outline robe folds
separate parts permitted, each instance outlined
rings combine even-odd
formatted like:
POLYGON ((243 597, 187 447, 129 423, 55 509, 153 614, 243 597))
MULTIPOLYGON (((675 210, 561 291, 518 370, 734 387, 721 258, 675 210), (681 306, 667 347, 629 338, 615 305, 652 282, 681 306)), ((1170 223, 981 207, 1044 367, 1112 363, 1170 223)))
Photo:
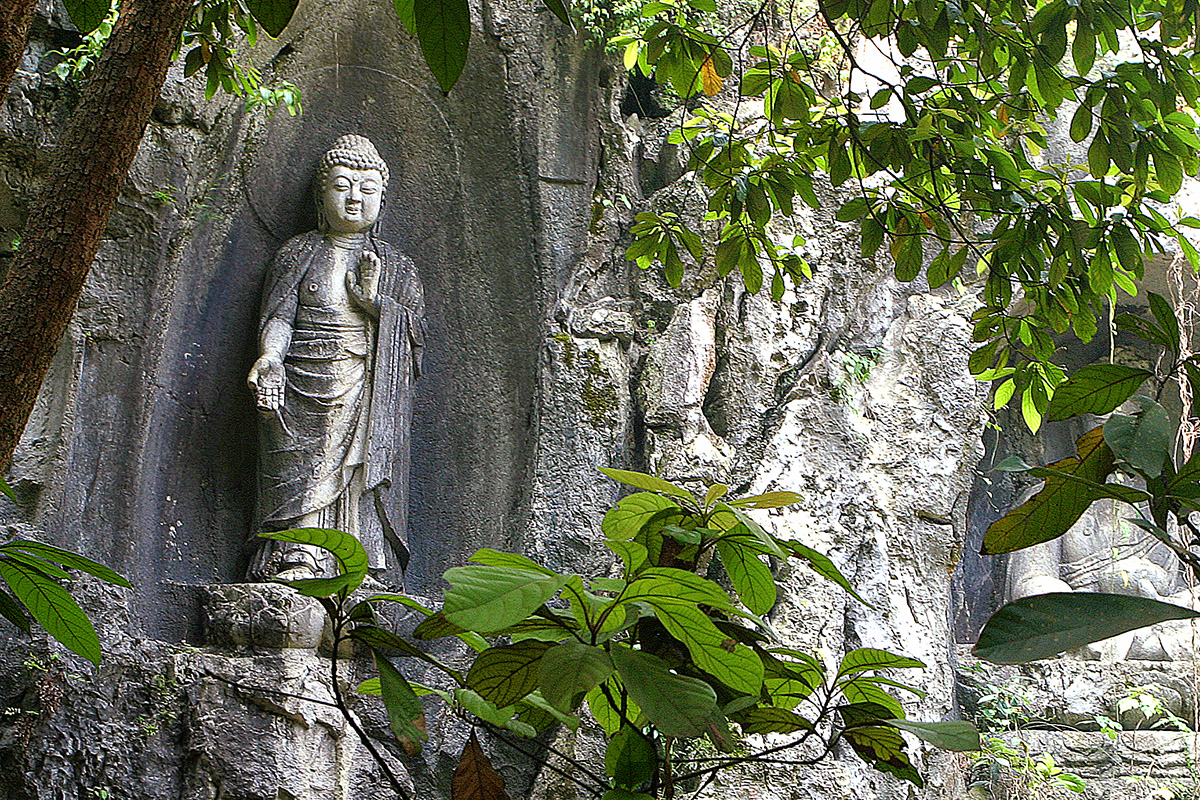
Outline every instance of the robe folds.
MULTIPOLYGON (((372 569, 407 565, 407 495, 411 417, 414 379, 420 374, 424 343, 423 292, 414 263, 393 246, 368 235, 362 247, 379 257, 378 318, 307 302, 306 290, 316 290, 315 267, 333 257, 335 245, 317 230, 291 238, 275 255, 264 282, 259 337, 272 319, 288 323, 293 335, 284 359, 285 377, 283 405, 279 411, 260 413, 258 511, 259 530, 277 530, 293 527, 300 517, 319 511, 321 527, 339 527, 357 536, 369 555, 372 569)), ((264 572, 261 562, 253 571, 264 572)))

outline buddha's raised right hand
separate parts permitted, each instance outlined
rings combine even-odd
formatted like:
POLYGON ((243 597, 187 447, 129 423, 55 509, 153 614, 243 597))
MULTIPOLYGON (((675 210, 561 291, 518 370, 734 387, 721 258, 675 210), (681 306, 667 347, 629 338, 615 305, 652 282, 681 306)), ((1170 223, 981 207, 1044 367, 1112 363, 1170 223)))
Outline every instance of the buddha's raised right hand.
POLYGON ((284 375, 283 363, 276 357, 269 355, 263 355, 253 365, 248 376, 248 384, 255 395, 257 407, 262 411, 275 411, 281 408, 283 399, 284 375))

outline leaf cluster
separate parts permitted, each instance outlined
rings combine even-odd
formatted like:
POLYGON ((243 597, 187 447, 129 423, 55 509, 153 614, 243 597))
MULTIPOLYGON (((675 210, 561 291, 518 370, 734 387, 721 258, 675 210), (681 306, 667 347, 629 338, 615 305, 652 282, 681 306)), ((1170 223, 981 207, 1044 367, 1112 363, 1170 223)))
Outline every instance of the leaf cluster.
MULTIPOLYGON (((1118 317, 1115 324, 1164 349, 1165 374, 1118 364, 1095 364, 1081 369, 1061 383, 1046 409, 1046 419, 1058 421, 1081 415, 1109 415, 1106 421, 1078 438, 1076 455, 1044 466, 1032 466, 1011 458, 996 468, 1044 479, 1042 489, 991 525, 984 535, 982 555, 1007 553, 1051 541, 1065 534, 1096 501, 1109 500, 1127 504, 1134 515, 1127 520, 1165 545, 1199 578, 1200 558, 1192 549, 1200 545, 1200 533, 1189 516, 1200 509, 1200 453, 1178 462, 1174 453, 1175 422, 1158 401, 1168 379, 1182 375, 1194 386, 1200 385, 1200 357, 1181 357, 1180 326, 1172 308, 1162 296, 1150 293, 1151 320, 1129 314, 1118 317), (1157 389, 1152 396, 1137 393, 1149 384, 1157 389)), ((1148 598, 1096 593, 1053 593, 1019 599, 1001 608, 986 624, 974 649, 976 656, 998 663, 1020 663, 1045 657, 1162 621, 1200 617, 1196 611, 1148 598)))
MULTIPOLYGON (((1052 361, 1055 335, 1072 332, 1085 343, 1095 335, 1101 309, 1117 304, 1118 292, 1134 296, 1147 258, 1176 247, 1199 269, 1200 255, 1181 231, 1200 224, 1192 217, 1170 219, 1160 210, 1181 188, 1182 176, 1200 169, 1196 116, 1200 7, 1175 0, 1019 0, 1003 3, 939 3, 932 0, 821 0, 814 15, 795 30, 823 29, 848 67, 840 88, 831 93, 817 56, 798 33, 780 38, 769 26, 769 4, 763 4, 737 35, 713 36, 672 5, 650 3, 659 20, 631 42, 625 36, 626 63, 686 96, 700 94, 704 64, 736 89, 737 99, 762 102, 763 116, 725 113, 704 104, 671 137, 690 150, 689 168, 709 202, 709 219, 722 222, 713 262, 722 276, 736 270, 750 292, 769 282, 774 297, 810 273, 801 253, 781 251, 771 244, 771 220, 794 214, 796 197, 816 209, 813 179, 820 174, 847 190, 833 215, 838 222, 859 223, 862 257, 891 259, 897 280, 913 281, 923 274, 934 289, 955 280, 971 265, 983 280, 982 303, 974 318, 972 373, 994 384, 997 408, 1019 396, 1024 419, 1036 430, 1064 373, 1052 361), (1045 165, 1039 157, 1048 145, 1046 123, 1060 113, 1071 113, 1070 136, 1088 147, 1086 164, 1045 165), (859 62, 854 43, 861 37, 890 40, 896 48, 886 73, 859 62), (771 44, 742 49, 759 31, 771 44), (869 96, 848 87, 872 85, 869 96), (1111 67, 1093 68, 1101 55, 1111 67), (1120 42, 1135 43, 1132 57, 1120 42)), ((662 232, 640 219, 626 258, 662 264, 673 283, 681 269, 670 248, 647 243, 662 232)))
MULTIPOLYGON (((751 734, 791 734, 791 741, 776 750, 811 746, 794 764, 816 763, 842 740, 873 766, 920 785, 922 780, 908 758, 901 729, 946 749, 978 749, 978 736, 967 722, 924 723, 908 720, 896 691, 922 697, 921 690, 892 679, 886 671, 924 666, 919 661, 868 647, 848 652, 834 671, 813 654, 782 646, 764 617, 779 596, 771 563, 794 558, 859 597, 829 558, 804 544, 772 536, 746 512, 795 504, 801 497, 785 490, 730 501, 725 485, 710 486, 702 498, 679 486, 644 473, 606 469, 607 476, 638 489, 611 508, 601 523, 606 545, 620 561, 617 576, 589 579, 556 571, 520 555, 487 549, 476 551, 469 564, 447 570, 443 606, 437 612, 401 595, 376 595, 354 603, 350 598, 366 573, 365 555, 349 535, 318 529, 267 534, 272 538, 318 545, 334 552, 341 568, 337 577, 291 581, 287 584, 321 601, 332 618, 335 636, 356 641, 372 651, 380 676, 358 687, 361 693, 382 695, 396 735, 415 749, 424 733, 418 694, 434 694, 505 736, 533 737, 556 723, 576 727, 585 708, 608 735, 604 776, 592 775, 589 787, 607 797, 644 798, 669 794, 675 783, 748 760, 733 753, 741 736, 751 734), (464 673, 377 624, 373 605, 400 602, 427 615, 412 633, 418 642, 456 636, 477 654, 464 673), (419 659, 441 671, 453 688, 426 687, 406 681, 390 660, 394 655, 419 659), (724 755, 703 766, 673 759, 675 741, 706 738, 724 755), (733 592, 700 574, 711 558, 722 565, 733 592)), ((460 766, 464 787, 497 786, 478 743, 467 743, 460 766)))
MULTIPOLYGON (((0 544, 0 576, 8 590, 0 589, 0 615, 27 634, 31 633, 34 620, 54 638, 70 650, 98 665, 101 658, 101 648, 95 628, 70 592, 71 570, 86 573, 112 585, 130 588, 130 583, 123 577, 107 567, 77 553, 33 540, 19 538, 0 544)), ((0 492, 15 503, 17 497, 7 483, 0 477, 0 492)))

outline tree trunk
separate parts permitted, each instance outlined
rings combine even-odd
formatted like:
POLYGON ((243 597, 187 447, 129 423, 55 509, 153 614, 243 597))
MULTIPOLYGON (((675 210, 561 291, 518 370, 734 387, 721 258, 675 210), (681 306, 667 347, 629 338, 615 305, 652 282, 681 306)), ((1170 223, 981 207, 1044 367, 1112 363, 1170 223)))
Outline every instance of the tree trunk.
POLYGON ((183 27, 191 11, 193 0, 127 0, 81 99, 59 139, 47 177, 28 214, 16 259, 0 288, 0 469, 6 469, 36 400, 39 388, 73 313, 106 224, 157 99, 183 27))
POLYGON ((38 0, 5 0, 0 5, 0 103, 7 94, 7 91, 25 49, 28 30, 38 0))

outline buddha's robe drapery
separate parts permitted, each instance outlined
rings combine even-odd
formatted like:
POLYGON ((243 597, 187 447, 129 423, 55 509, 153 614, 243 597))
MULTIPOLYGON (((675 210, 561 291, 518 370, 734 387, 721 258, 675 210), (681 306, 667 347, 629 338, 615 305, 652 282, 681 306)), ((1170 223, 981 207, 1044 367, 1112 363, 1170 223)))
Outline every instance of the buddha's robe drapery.
MULTIPOLYGON (((277 253, 265 278, 259 333, 273 320, 281 320, 291 328, 291 340, 284 360, 285 380, 282 409, 260 415, 258 516, 261 530, 292 528, 301 517, 318 511, 318 526, 345 530, 360 538, 375 570, 390 566, 389 547, 402 570, 408 563, 406 532, 410 428, 414 379, 419 375, 424 341, 423 292, 413 262, 389 244, 367 235, 362 246, 379 258, 378 319, 373 318, 342 295, 341 303, 330 299, 339 294, 329 280, 344 280, 344 270, 332 268, 338 256, 334 242, 315 230, 290 239, 277 253)), ((264 562, 251 571, 270 572, 264 562)), ((360 253, 349 255, 357 265, 360 253)))

